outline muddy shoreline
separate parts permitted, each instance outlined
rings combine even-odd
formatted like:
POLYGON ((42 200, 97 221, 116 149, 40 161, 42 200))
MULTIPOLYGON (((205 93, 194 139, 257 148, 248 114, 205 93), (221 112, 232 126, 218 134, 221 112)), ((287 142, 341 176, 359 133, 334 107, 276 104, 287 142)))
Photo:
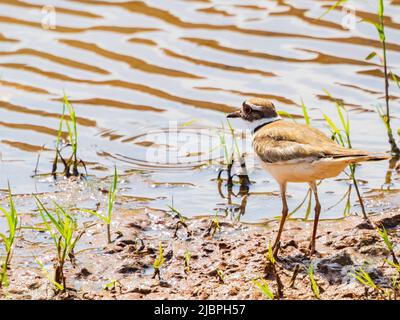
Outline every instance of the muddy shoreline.
MULTIPOLYGON (((276 264, 276 269, 283 287, 279 297, 276 277, 266 270, 267 262, 268 243, 273 240, 278 221, 274 221, 267 226, 248 225, 219 218, 220 229, 214 227, 211 217, 189 219, 185 221, 187 228, 182 224, 177 224, 179 219, 166 212, 144 209, 117 211, 112 226, 113 244, 106 245, 105 226, 98 221, 88 227, 81 241, 81 248, 76 253, 75 267, 68 261, 66 271, 68 292, 55 296, 51 284, 43 272, 34 262, 34 258, 40 258, 43 264, 51 271, 54 255, 50 246, 29 241, 39 237, 48 238, 45 233, 32 230, 23 230, 17 242, 9 274, 10 286, 0 292, 3 299, 265 299, 252 280, 264 277, 276 298, 285 299, 315 299, 308 273, 310 261, 306 252, 313 222, 293 220, 287 222, 283 237, 282 249, 276 264), (159 254, 160 242, 163 248, 164 261, 160 269, 160 279, 153 277, 154 272, 153 265, 159 254), (293 282, 293 274, 299 272, 293 282)), ((395 272, 391 266, 384 262, 389 253, 376 230, 367 228, 360 217, 352 216, 341 220, 320 221, 317 243, 317 254, 313 259, 315 267, 314 275, 320 292, 320 299, 382 299, 379 295, 361 285, 352 274, 361 266, 381 288, 389 288, 395 272)), ((371 220, 386 226, 397 253, 400 241, 400 209, 371 216, 371 220)))

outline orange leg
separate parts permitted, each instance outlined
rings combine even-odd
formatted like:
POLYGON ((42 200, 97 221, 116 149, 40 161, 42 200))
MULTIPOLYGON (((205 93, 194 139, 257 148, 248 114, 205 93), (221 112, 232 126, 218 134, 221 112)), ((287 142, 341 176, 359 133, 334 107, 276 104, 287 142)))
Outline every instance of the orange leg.
POLYGON ((309 183, 310 187, 314 194, 315 200, 315 214, 312 235, 309 247, 310 251, 310 255, 313 255, 315 252, 315 245, 317 230, 319 218, 321 210, 321 206, 319 200, 318 195, 316 182, 314 181, 309 183))
POLYGON ((273 250, 274 256, 276 256, 279 250, 280 244, 280 240, 283 230, 284 224, 287 218, 288 212, 288 207, 286 197, 286 186, 287 186, 286 182, 281 184, 280 185, 280 190, 282 201, 282 215, 278 232, 273 246, 273 250))

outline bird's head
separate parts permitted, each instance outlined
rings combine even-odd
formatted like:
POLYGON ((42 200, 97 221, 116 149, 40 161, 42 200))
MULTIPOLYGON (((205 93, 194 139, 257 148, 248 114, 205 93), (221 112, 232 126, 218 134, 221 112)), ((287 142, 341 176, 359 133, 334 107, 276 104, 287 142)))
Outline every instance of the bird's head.
POLYGON ((244 101, 240 109, 228 114, 226 118, 240 118, 246 121, 250 127, 255 128, 260 125, 269 123, 281 119, 277 112, 273 103, 269 100, 261 98, 251 98, 244 101))

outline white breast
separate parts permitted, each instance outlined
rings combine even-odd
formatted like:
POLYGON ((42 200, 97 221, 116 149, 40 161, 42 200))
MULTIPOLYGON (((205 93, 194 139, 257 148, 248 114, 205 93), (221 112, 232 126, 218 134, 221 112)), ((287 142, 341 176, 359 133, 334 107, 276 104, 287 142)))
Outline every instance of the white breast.
POLYGON ((263 168, 273 176, 279 183, 290 182, 309 182, 334 177, 341 173, 345 169, 349 162, 343 159, 326 158, 317 160, 309 158, 309 159, 286 161, 272 164, 261 161, 263 168))

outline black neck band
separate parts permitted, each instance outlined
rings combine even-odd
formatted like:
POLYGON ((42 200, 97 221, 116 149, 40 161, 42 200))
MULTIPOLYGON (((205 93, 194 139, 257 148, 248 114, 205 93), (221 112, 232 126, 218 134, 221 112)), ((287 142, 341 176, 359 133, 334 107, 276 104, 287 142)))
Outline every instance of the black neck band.
POLYGON ((267 122, 258 126, 253 130, 253 134, 255 134, 258 130, 267 125, 271 123, 275 122, 282 119, 279 118, 272 121, 268 122, 267 122))

